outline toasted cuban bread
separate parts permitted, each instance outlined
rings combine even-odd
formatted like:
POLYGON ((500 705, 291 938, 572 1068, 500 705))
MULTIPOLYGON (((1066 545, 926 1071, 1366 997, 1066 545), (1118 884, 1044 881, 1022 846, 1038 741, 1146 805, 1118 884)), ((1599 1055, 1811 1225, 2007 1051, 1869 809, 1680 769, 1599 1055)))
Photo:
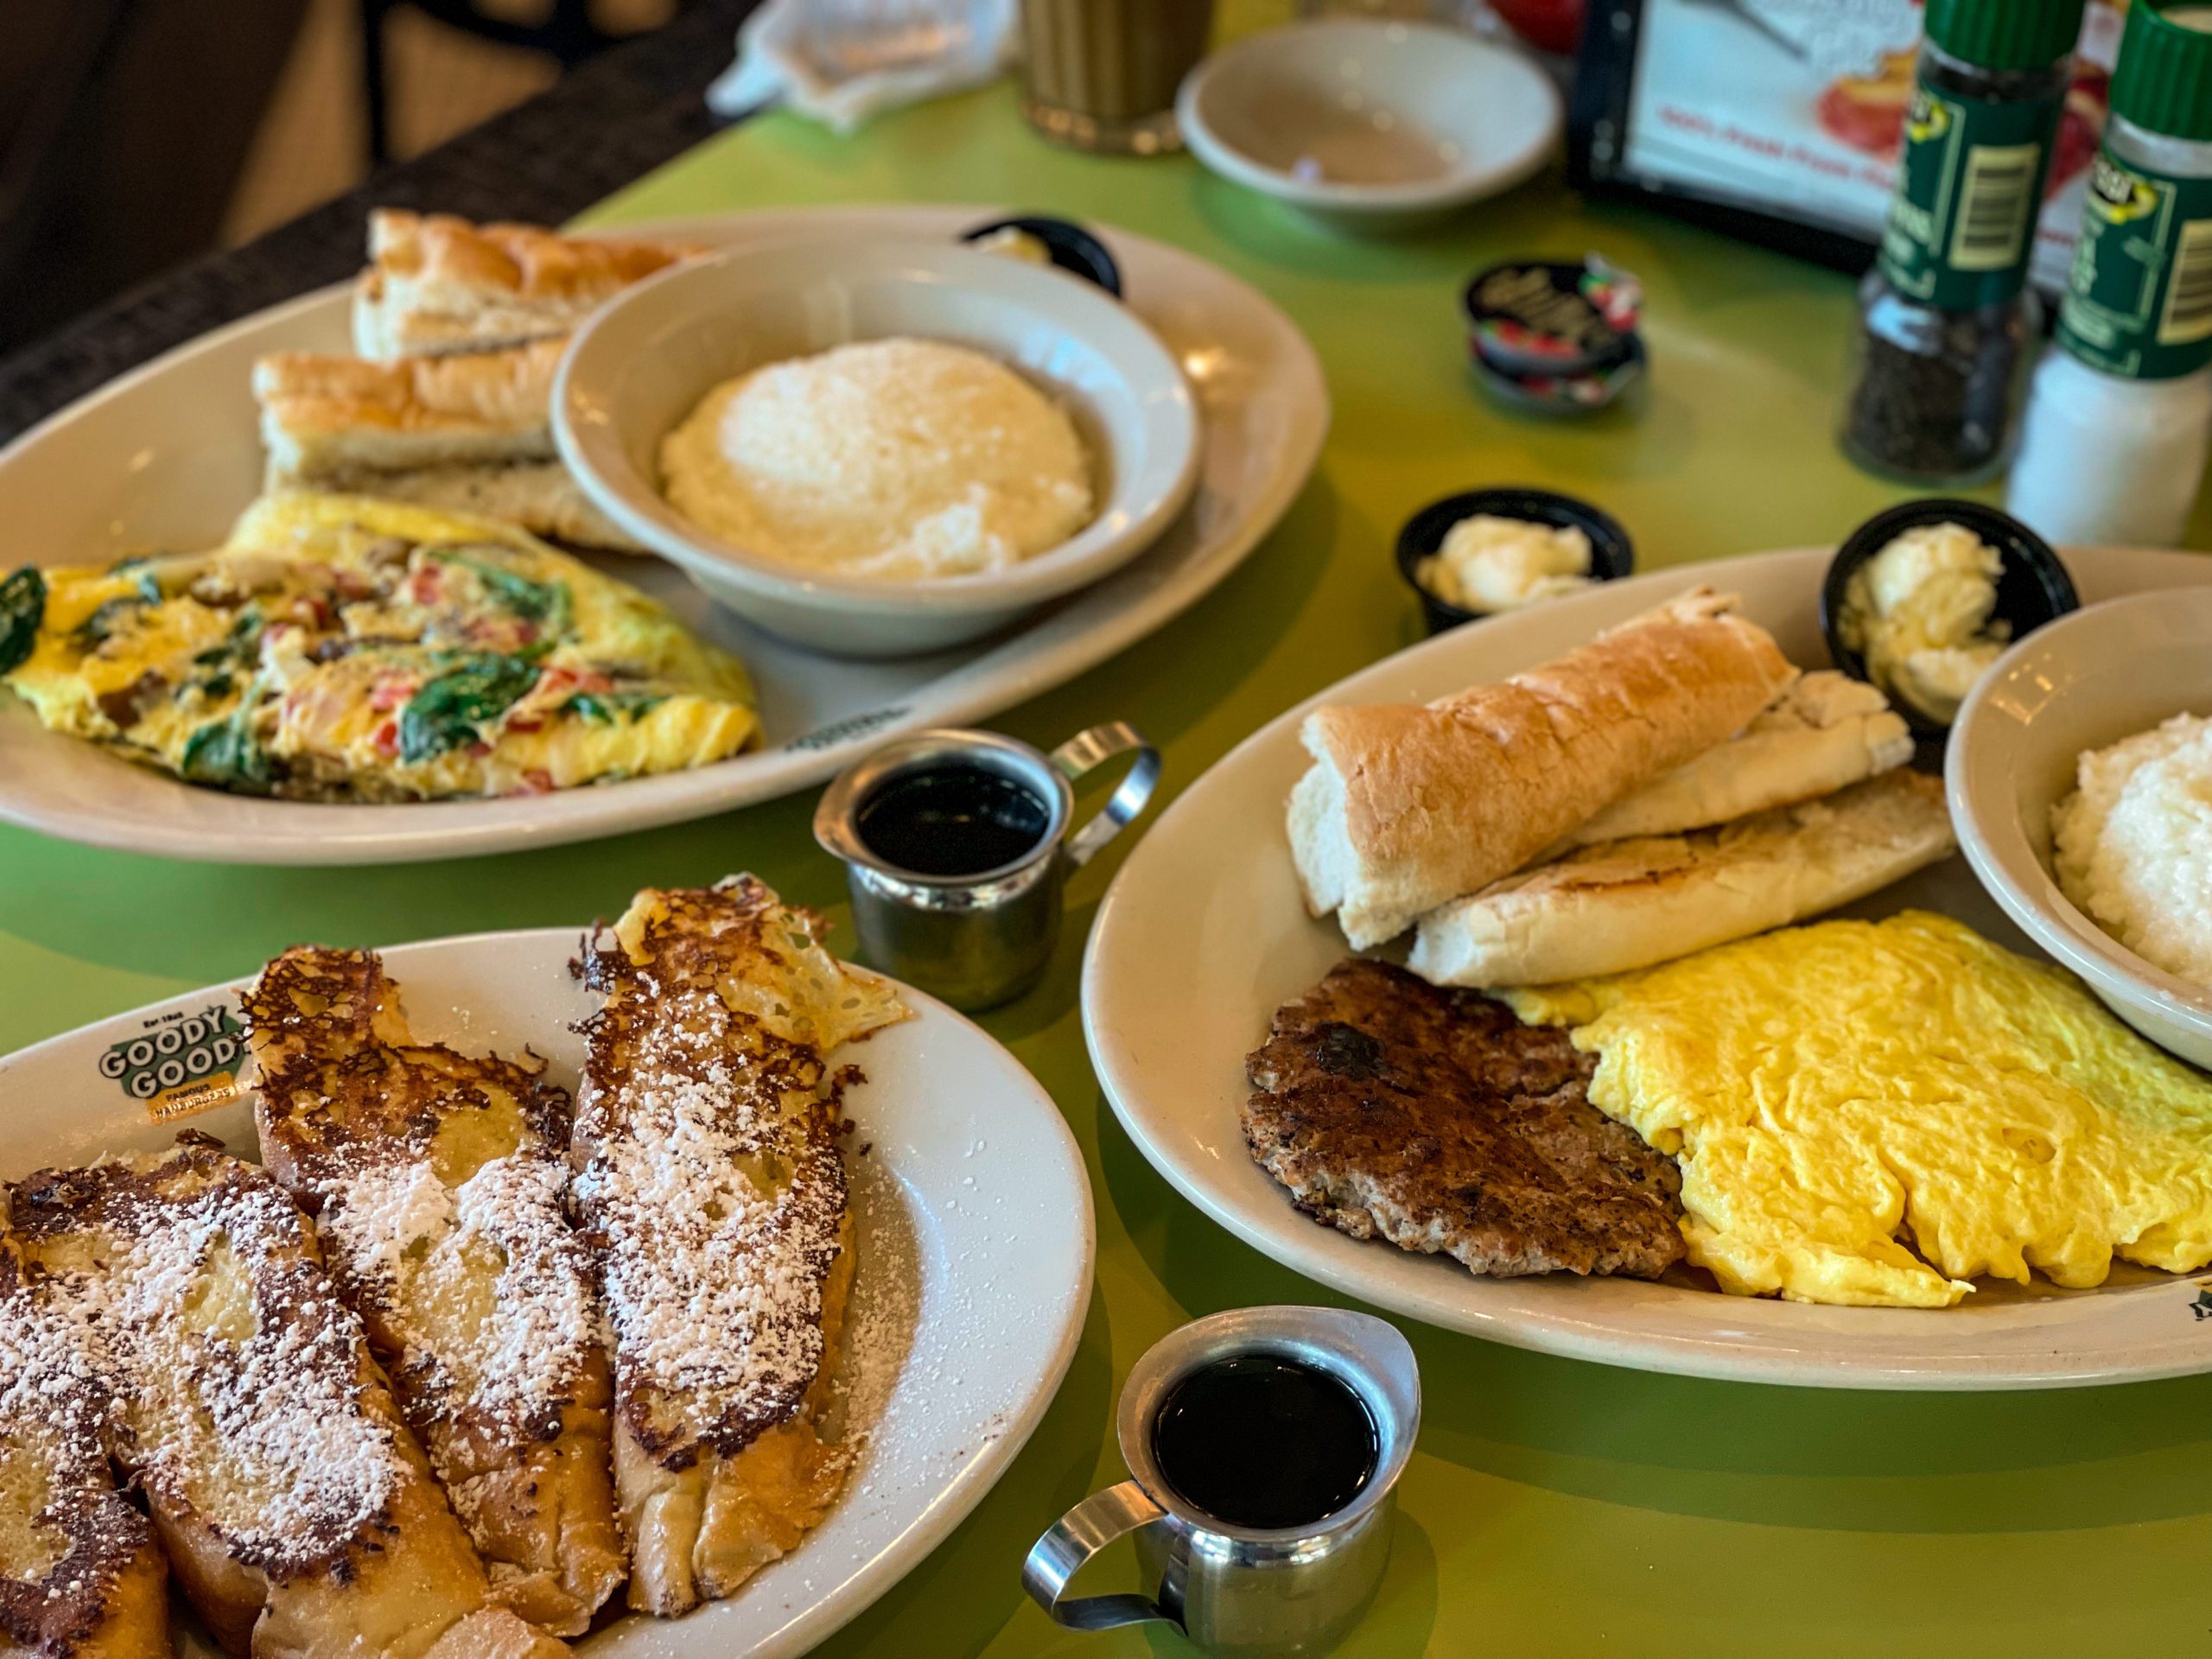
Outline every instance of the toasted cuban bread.
POLYGON ((176 1580, 212 1632, 230 1651, 264 1659, 497 1656, 549 1659, 567 1649, 496 1604, 486 1572, 398 1414, 358 1320, 337 1299, 306 1218, 268 1173, 194 1137, 171 1153, 38 1173, 15 1190, 15 1221, 25 1255, 49 1292, 96 1332, 101 1368, 115 1403, 111 1451, 145 1496, 176 1580))
POLYGON ((339 1293, 361 1318, 399 1404, 507 1605, 557 1634, 579 1635, 626 1573, 609 1471, 610 1377, 588 1255, 565 1218, 565 1093, 543 1082, 541 1067, 413 1041, 394 986, 374 953, 299 947, 270 962, 245 1000, 251 1044, 260 1071, 257 1116, 264 1156, 272 1172, 312 1215, 339 1293))
POLYGON ((87 1332, 28 1281, 13 1243, 0 1240, 0 1652, 23 1652, 50 1659, 168 1659, 167 1569, 148 1518, 119 1493, 103 1439, 110 1403, 87 1332))
POLYGON ((550 460, 556 454, 548 417, 552 384, 564 341, 550 339, 512 349, 455 357, 384 363, 300 352, 264 356, 254 365, 253 382, 270 469, 288 482, 311 481, 346 471, 395 471, 430 465, 550 460))
POLYGON ((1895 770, 1833 796, 1679 837, 1649 837, 1600 844, 1509 878, 1422 918, 1408 966, 1434 984, 1484 988, 1536 984, 1629 971, 1789 924, 1853 901, 1947 855, 1956 846, 1940 779, 1895 770))
POLYGON ((564 238, 541 227, 507 222, 477 226, 453 216, 379 208, 370 216, 370 264, 356 287, 353 315, 355 343, 362 355, 379 359, 496 349, 565 334, 617 290, 690 254, 692 249, 658 243, 564 238))
POLYGON ((1573 832, 1568 840, 1576 846, 1637 836, 1675 835, 1826 795, 1907 763, 1915 747, 1908 728, 1878 689, 1834 671, 1817 671, 1801 676, 1737 738, 1714 747, 1599 812, 1573 832))
MULTIPOLYGON (((499 519, 539 536, 575 546, 631 552, 643 551, 642 545, 621 531, 588 500, 561 461, 429 466, 401 472, 340 471, 315 488, 372 496, 442 512, 453 512, 499 519)), ((288 490, 296 486, 289 480, 273 480, 270 487, 288 490)))
POLYGON ((1362 948, 1387 941, 1426 912, 1510 874, 1629 792, 1740 733, 1796 676, 1768 633, 1736 613, 1736 600, 1699 588, 1548 664, 1432 703, 1320 709, 1306 719, 1301 737, 1315 760, 1289 799, 1289 837, 1309 906, 1317 916, 1334 910, 1350 943, 1362 948))
POLYGON ((705 890, 641 892, 616 926, 588 941, 582 971, 603 1003, 588 1024, 589 1053, 572 1134, 573 1196, 597 1249, 614 1343, 616 1482, 632 1557, 629 1605, 664 1616, 730 1593, 755 1570, 786 1553, 825 1515, 846 1478, 847 1454, 819 1434, 852 1264, 838 1091, 824 1058, 842 1043, 908 1016, 881 982, 852 973, 816 943, 817 923, 748 876, 705 890))
POLYGON ((354 492, 499 518, 573 544, 635 551, 639 547, 594 506, 556 456, 548 415, 552 379, 564 341, 557 338, 504 351, 388 363, 308 353, 279 353, 258 360, 253 377, 267 458, 265 482, 270 489, 354 492))

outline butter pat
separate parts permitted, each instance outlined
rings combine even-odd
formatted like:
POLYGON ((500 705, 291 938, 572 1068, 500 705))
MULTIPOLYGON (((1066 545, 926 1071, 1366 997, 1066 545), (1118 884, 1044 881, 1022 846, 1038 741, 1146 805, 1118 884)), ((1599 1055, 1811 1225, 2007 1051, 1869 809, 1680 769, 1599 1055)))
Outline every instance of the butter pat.
POLYGON ((761 556, 847 576, 901 582, 1005 569, 1065 543, 1095 513, 1090 456, 1066 410, 1009 369, 976 351, 940 342, 896 338, 852 345, 764 367, 715 387, 662 444, 663 486, 670 505, 707 531, 761 556))
POLYGON ((1948 724, 1976 681, 2009 644, 2010 625, 1993 618, 2002 565, 2000 554, 1961 524, 1943 524, 1914 528, 1899 536, 1854 572, 1847 586, 1840 630, 1845 642, 1863 655, 1868 675, 1877 685, 1936 721, 1948 724))
POLYGON ((1577 527, 1559 527, 1489 514, 1477 514, 1457 522, 1446 533, 1436 554, 1420 563, 1415 577, 1423 588, 1445 602, 1471 612, 1487 613, 1510 610, 1587 587, 1592 552, 1587 536, 1577 527))
POLYGON ((970 245, 977 251, 1012 257, 1034 265, 1049 266, 1052 262, 1052 251, 1041 238, 1015 226, 1005 226, 976 240, 970 245))

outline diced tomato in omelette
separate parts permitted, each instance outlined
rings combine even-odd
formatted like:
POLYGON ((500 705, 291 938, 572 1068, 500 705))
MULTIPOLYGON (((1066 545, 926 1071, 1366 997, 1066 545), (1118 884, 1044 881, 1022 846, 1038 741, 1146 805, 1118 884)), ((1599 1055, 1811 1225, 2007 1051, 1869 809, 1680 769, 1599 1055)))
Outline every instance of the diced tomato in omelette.
POLYGON ((754 745, 760 731, 750 680, 737 659, 696 638, 649 596, 505 524, 365 498, 285 493, 257 502, 214 552, 130 558, 109 567, 20 571, 0 584, 0 674, 50 729, 90 740, 199 785, 289 798, 368 802, 505 795, 683 770, 712 763, 754 745))

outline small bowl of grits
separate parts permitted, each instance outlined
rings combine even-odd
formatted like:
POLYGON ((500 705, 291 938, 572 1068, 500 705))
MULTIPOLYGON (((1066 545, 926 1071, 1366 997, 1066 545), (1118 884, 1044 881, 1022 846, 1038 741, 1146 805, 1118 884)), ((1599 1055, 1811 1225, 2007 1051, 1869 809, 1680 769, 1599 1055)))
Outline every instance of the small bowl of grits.
POLYGON ((1632 574, 1635 551, 1628 534, 1610 515, 1571 496, 1535 488, 1498 487, 1461 493, 1430 504, 1412 517, 1400 532, 1396 547, 1397 569, 1421 601, 1426 628, 1430 634, 1632 574))
POLYGON ((1973 684, 2012 642, 2080 606, 2071 578, 2052 548, 2020 522, 1996 508, 1963 499, 1931 499, 1906 503, 1874 516, 1846 539, 1829 566, 1821 596, 1821 624, 1837 668, 1882 690, 1919 738, 1939 738, 1948 732, 1973 684))
POLYGON ((2201 1066, 2212 1067, 2212 586, 2135 594, 2063 616, 2005 653, 1967 696, 1953 730, 1946 761, 1947 794, 1962 849, 1984 887, 2013 920, 2120 1016, 2152 1040, 2201 1066))
POLYGON ((798 644, 841 655, 883 658, 944 648, 1000 630, 1037 607, 1102 579, 1145 551, 1190 499, 1201 454, 1198 408, 1173 356, 1141 321, 1100 289, 1052 268, 955 245, 836 241, 767 244, 689 264, 624 291, 577 334, 554 388, 554 427, 563 455, 591 499, 616 523, 747 620, 798 644))

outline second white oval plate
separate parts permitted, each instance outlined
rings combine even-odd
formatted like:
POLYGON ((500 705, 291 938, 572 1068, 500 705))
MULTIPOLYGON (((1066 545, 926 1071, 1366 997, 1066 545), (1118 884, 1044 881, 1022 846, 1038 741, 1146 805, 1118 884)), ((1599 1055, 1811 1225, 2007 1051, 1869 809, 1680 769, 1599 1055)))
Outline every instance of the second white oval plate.
MULTIPOLYGON (((593 561, 663 600, 686 626, 741 655, 759 686, 767 747, 695 771, 524 798, 362 806, 270 801, 194 787, 41 728, 26 705, 0 691, 0 819, 92 845, 214 861, 297 865, 386 863, 471 855, 584 840, 704 817, 815 785, 888 735, 981 719, 1066 681, 1153 632, 1200 599, 1245 559, 1289 507, 1315 462, 1330 420, 1327 389, 1313 350, 1285 314, 1254 289, 1202 258, 1108 226, 1102 228, 1124 272, 1130 305, 1176 354, 1200 406, 1204 453, 1196 495, 1154 545, 1118 572, 994 639, 918 657, 873 664, 825 657, 775 639, 713 605, 675 569, 654 559, 608 555, 593 561)), ((59 413, 0 453, 0 520, 10 531, 4 568, 108 561, 129 552, 214 546, 257 491, 263 459, 249 378, 254 359, 274 350, 350 352, 348 283, 274 308, 166 354, 59 413)), ((950 238, 990 216, 977 207, 871 207, 782 210, 623 226, 620 232, 722 246, 800 237, 950 238)))
MULTIPOLYGON (((1297 734, 1305 713, 1324 703, 1426 700, 1536 665, 1699 582, 1741 595, 1749 617, 1772 630, 1794 662, 1825 665, 1815 602, 1828 551, 1803 550, 1662 570, 1447 633, 1363 671, 1272 722, 1234 750, 1173 804, 1124 863, 1098 915, 1085 957, 1082 1004, 1090 1053, 1116 1113, 1150 1162, 1204 1212, 1272 1258, 1322 1283, 1399 1313, 1517 1346, 1620 1366, 1745 1381, 1865 1388, 1988 1389, 2107 1382, 2212 1370, 2212 1327, 2197 1306, 2200 1281, 2120 1267, 2105 1287, 2083 1292, 1985 1282, 1964 1306, 1940 1310, 1833 1307, 1731 1296, 1685 1285, 1569 1275, 1478 1280, 1453 1261, 1355 1240, 1302 1215, 1252 1160, 1240 1131, 1246 1055, 1263 1040, 1274 1011, 1351 953, 1333 924, 1307 917, 1284 836, 1284 801, 1308 760, 1297 734)), ((1955 856, 1842 913, 1875 917, 1914 906, 1951 913, 2008 948, 2040 957, 1955 856)), ((2193 553, 2078 549, 2068 559, 2085 603, 2155 588, 2212 583, 2212 561, 2193 553)))
MULTIPOLYGON (((806 1652, 877 1599, 952 1531, 1003 1474, 1050 1405, 1076 1350, 1090 1300, 1094 1246, 1091 1195, 1078 1148, 1053 1102, 1013 1056, 980 1028, 933 998, 901 988, 916 1017, 838 1052, 867 1076, 845 1096, 858 1268, 844 1353, 846 1432, 862 1446, 837 1505, 790 1555, 758 1573, 736 1595, 673 1621, 627 1616, 578 1644, 588 1654, 716 1659, 778 1659, 806 1652)), ((123 1014, 0 1058, 0 1098, 8 1103, 0 1179, 122 1150, 162 1150, 186 1126, 215 1135, 242 1156, 256 1155, 250 1096, 237 1089, 236 981, 123 1014), (206 1106, 156 1123, 145 1102, 167 1096, 206 1106)), ((595 1005, 569 974, 581 930, 550 928, 399 946, 382 952, 418 1033, 469 1051, 536 1049, 560 1083, 574 1087, 585 1046, 570 1027, 595 1005)), ((184 1650, 217 1653, 204 1639, 184 1650)))

